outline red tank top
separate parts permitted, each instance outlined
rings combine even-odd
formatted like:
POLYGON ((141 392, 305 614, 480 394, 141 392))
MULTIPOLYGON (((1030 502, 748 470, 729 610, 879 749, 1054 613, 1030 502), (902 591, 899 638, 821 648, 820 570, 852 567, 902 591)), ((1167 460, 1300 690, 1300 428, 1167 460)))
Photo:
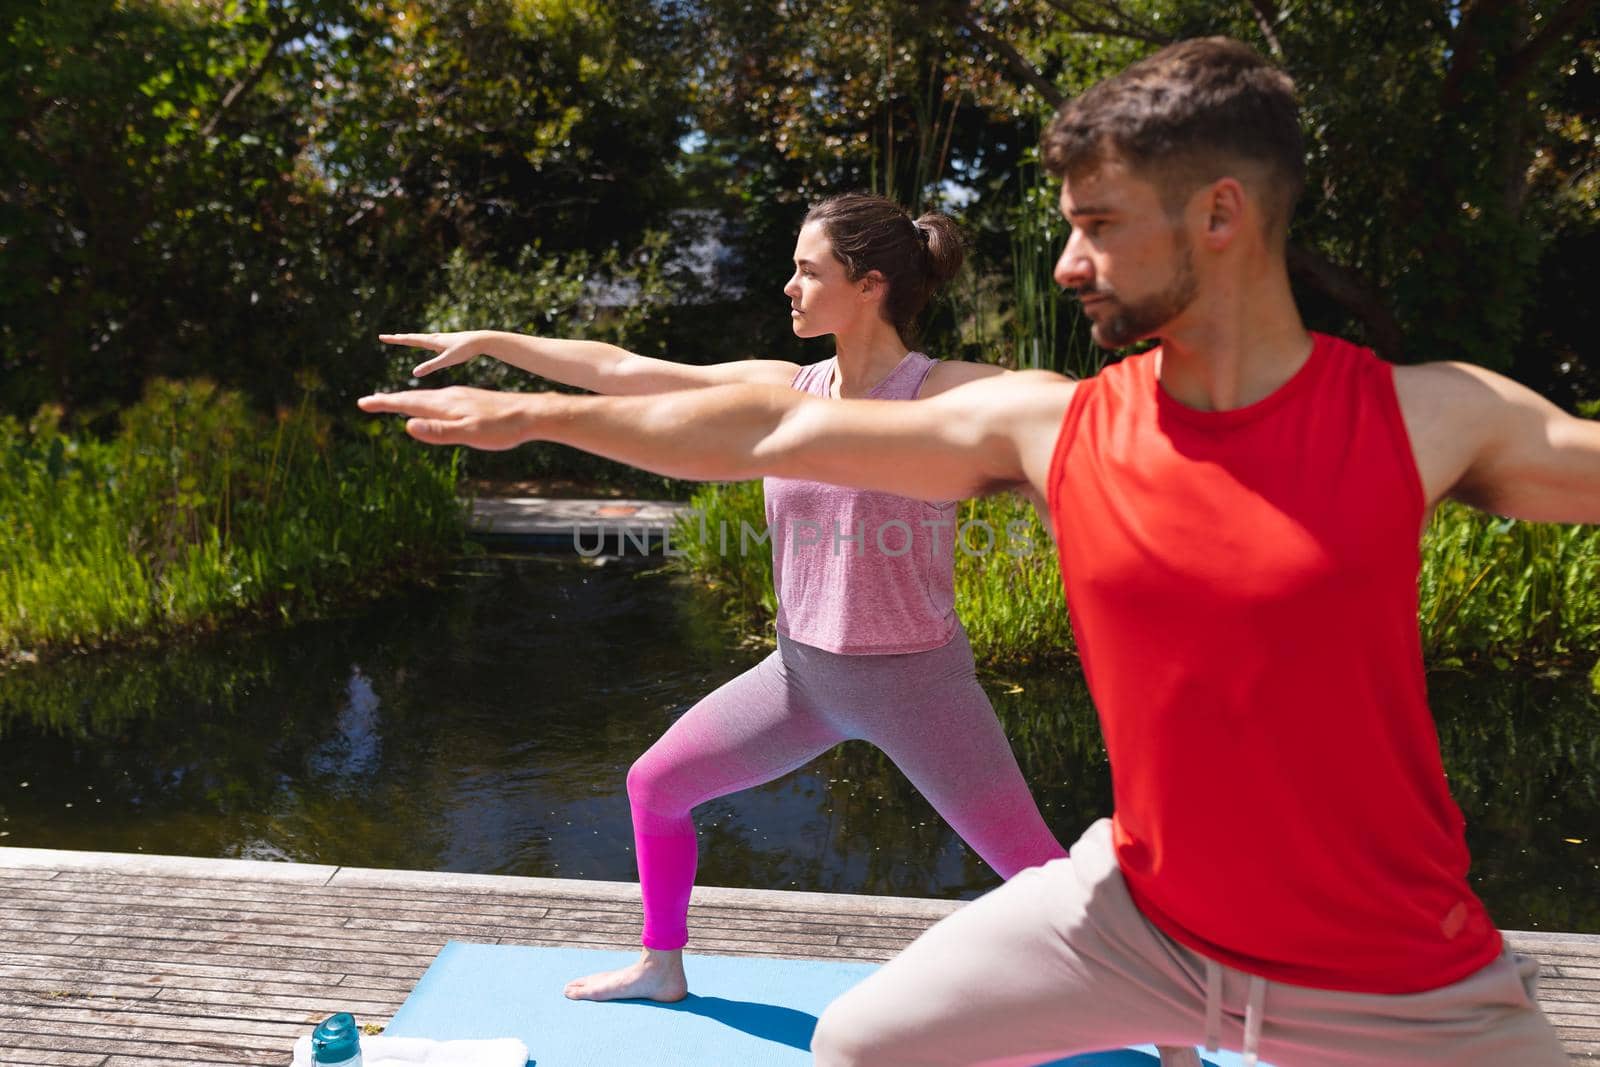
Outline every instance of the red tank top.
POLYGON ((1231 411, 1202 412, 1173 401, 1157 383, 1155 351, 1126 359, 1078 385, 1056 445, 1048 488, 1065 589, 1086 677, 1099 712, 1113 775, 1115 845, 1120 867, 1140 911, 1170 937, 1220 962, 1274 981, 1371 994, 1417 992, 1453 982, 1489 963, 1500 950, 1500 936, 1468 884, 1464 820, 1449 793, 1426 695, 1417 622, 1417 581, 1425 501, 1387 363, 1349 343, 1317 334, 1310 359, 1290 381, 1258 403, 1231 411))

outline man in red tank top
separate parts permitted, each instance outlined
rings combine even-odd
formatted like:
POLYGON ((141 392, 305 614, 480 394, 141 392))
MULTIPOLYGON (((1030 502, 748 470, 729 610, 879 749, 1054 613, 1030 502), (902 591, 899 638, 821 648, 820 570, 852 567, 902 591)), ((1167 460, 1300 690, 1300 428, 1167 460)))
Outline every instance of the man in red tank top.
POLYGON ((1535 965, 1507 949, 1467 882, 1462 817, 1448 794, 1427 704, 1416 624, 1417 545, 1429 511, 1447 497, 1528 520, 1600 523, 1600 424, 1568 416, 1527 389, 1481 368, 1445 362, 1393 368, 1359 347, 1306 331, 1289 290, 1285 235, 1303 177, 1303 153, 1291 81, 1241 43, 1216 38, 1172 45, 1065 105, 1045 136, 1045 160, 1062 181, 1061 209, 1073 228, 1055 276, 1080 299, 1101 345, 1160 344, 1082 383, 1034 371, 988 378, 922 402, 818 401, 790 390, 738 385, 642 398, 504 394, 458 389, 364 398, 365 410, 405 413, 418 440, 495 448, 555 439, 671 476, 723 481, 775 474, 939 500, 1019 487, 1047 496, 1079 647, 1111 755, 1115 813, 1086 832, 1069 857, 1026 872, 938 925, 824 1013, 812 1047, 821 1065, 1036 1064, 1060 1055, 1133 1043, 1226 1046, 1284 1064, 1560 1064, 1566 1059, 1534 996, 1535 965))

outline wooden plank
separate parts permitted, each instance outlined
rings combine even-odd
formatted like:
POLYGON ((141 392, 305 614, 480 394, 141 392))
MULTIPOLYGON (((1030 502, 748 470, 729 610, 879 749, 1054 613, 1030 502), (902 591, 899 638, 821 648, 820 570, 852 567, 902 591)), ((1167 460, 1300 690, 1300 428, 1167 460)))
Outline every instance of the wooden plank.
MULTIPOLYGON (((294 971, 295 961, 285 959, 283 953, 235 954, 219 961, 204 953, 158 951, 139 945, 113 944, 97 948, 91 961, 97 966, 149 966, 170 974, 197 974, 234 975, 246 979, 275 975, 282 980, 314 984, 326 980, 331 984, 342 984, 334 979, 375 980, 396 980, 419 975, 432 957, 419 957, 397 965, 368 959, 360 955, 348 957, 340 969, 309 972, 294 971)), ((22 958, 41 957, 68 961, 65 965, 75 966, 84 963, 85 954, 81 946, 23 945, 22 958)), ((4 958, 13 958, 9 950, 4 958)))
POLYGON ((392 914, 396 916, 436 914, 443 910, 463 910, 477 916, 513 921, 542 917, 553 905, 538 899, 523 903, 478 893, 472 896, 426 895, 398 899, 387 893, 342 890, 264 889, 254 892, 250 886, 198 883, 151 885, 112 883, 99 880, 0 886, 0 899, 7 908, 50 910, 74 909, 80 905, 101 911, 105 902, 114 900, 129 908, 198 909, 209 912, 223 909, 291 911, 309 917, 345 916, 354 905, 371 914, 392 914))
MULTIPOLYGON (((636 884, 316 867, 289 871, 294 865, 0 849, 0 1063, 23 1065, 285 1064, 294 1038, 333 1010, 354 1010, 364 1022, 385 1024, 446 940, 635 950, 642 916, 636 884)), ((961 902, 700 887, 691 905, 691 952, 719 955, 880 961, 888 958, 961 902)), ((1574 1059, 1600 1060, 1600 936, 1514 930, 1507 943, 1541 961, 1540 995, 1547 1013, 1574 1059)))
POLYGON ((312 1028, 318 1020, 286 1019, 271 1023, 232 1017, 198 1019, 104 1010, 42 1008, 24 1015, 9 1015, 0 1007, 0 1033, 25 1033, 55 1039, 61 1048, 74 1051, 101 1051, 106 1054, 123 1052, 122 1041, 173 1045, 199 1040, 216 1050, 232 1046, 277 1052, 285 1060, 292 1051, 294 1038, 312 1028))
POLYGON ((104 1052, 77 1052, 60 1050, 60 1042, 56 1038, 17 1033, 6 1034, 0 1031, 0 1047, 6 1051, 8 1064, 23 1067, 102 1067, 107 1058, 104 1052))

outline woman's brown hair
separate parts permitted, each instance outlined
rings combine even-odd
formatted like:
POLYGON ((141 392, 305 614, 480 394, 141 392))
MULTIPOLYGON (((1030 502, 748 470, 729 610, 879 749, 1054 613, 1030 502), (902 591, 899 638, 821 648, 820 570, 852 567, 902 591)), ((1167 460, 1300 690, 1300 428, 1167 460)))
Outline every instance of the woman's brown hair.
POLYGON ((883 306, 885 316, 907 344, 915 340, 917 318, 940 287, 954 276, 965 258, 965 241, 955 221, 935 211, 913 219, 905 209, 885 197, 860 193, 835 195, 814 205, 804 218, 806 223, 817 222, 822 225, 836 258, 843 264, 852 282, 876 270, 883 278, 889 290, 883 306))

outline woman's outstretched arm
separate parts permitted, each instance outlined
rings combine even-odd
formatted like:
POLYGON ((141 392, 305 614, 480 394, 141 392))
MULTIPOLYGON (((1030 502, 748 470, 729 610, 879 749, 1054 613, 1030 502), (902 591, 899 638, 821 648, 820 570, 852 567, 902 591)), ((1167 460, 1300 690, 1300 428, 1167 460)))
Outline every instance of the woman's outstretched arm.
POLYGON ((789 385, 799 368, 797 364, 774 360, 740 360, 700 367, 641 355, 608 343, 533 336, 502 331, 478 330, 444 333, 381 334, 379 339, 385 343, 422 349, 436 354, 416 366, 413 372, 419 378, 448 367, 463 364, 483 354, 542 378, 605 395, 642 395, 736 383, 789 385))

